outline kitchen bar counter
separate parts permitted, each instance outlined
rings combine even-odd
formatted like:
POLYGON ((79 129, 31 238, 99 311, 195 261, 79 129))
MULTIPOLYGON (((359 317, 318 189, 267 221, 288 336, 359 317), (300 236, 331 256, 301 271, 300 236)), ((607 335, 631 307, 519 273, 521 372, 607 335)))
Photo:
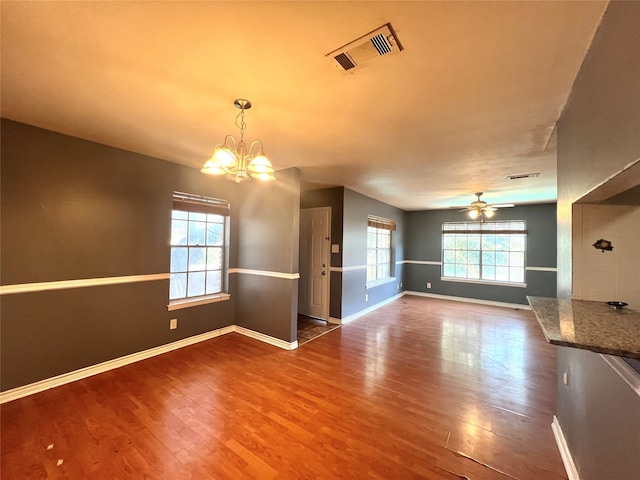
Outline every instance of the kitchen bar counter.
POLYGON ((548 342, 555 345, 565 346, 590 350, 595 352, 625 357, 640 359, 640 312, 626 308, 620 309, 615 309, 603 302, 537 297, 527 297, 548 342))

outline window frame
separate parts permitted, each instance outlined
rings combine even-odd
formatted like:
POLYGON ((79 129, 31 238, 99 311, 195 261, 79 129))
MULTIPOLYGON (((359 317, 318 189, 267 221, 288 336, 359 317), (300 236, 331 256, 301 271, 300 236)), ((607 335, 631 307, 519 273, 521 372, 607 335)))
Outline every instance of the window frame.
POLYGON ((178 192, 174 192, 171 214, 170 263, 169 298, 168 311, 230 299, 228 288, 228 259, 230 207, 228 201, 224 200, 178 192), (203 293, 189 294, 189 281, 191 277, 203 273, 203 293), (219 272, 219 287, 207 294, 207 282, 211 272, 219 272), (183 296, 174 296, 174 275, 184 276, 183 296), (191 256, 197 249, 205 252, 199 252, 202 257, 198 263, 191 263, 191 256), (197 228, 203 232, 198 235, 202 240, 194 240, 190 233, 190 228, 197 228), (216 264, 210 266, 209 263, 215 251, 218 251, 216 264), (183 231, 180 241, 176 241, 174 234, 183 231), (186 256, 180 257, 177 252, 186 248, 186 256), (209 234, 216 235, 217 240, 209 240, 209 234), (178 228, 177 222, 186 223, 182 228, 178 228), (177 269, 175 263, 181 263, 177 269))
POLYGON ((526 288, 527 230, 525 220, 506 220, 504 221, 480 222, 444 222, 442 226, 441 247, 441 280, 454 282, 483 284, 526 288), (453 242, 457 241, 456 235, 465 237, 464 242, 468 242, 470 236, 479 237, 477 248, 468 248, 468 244, 463 248, 447 248, 448 235, 454 235, 453 242), (499 249, 495 246, 491 248, 483 248, 485 244, 490 246, 490 242, 482 238, 491 235, 502 237, 503 248, 499 249), (496 279, 498 268, 507 268, 509 276, 519 273, 521 280, 496 279), (465 276, 446 275, 445 271, 452 267, 457 270, 458 266, 464 266, 465 276), (498 265, 497 252, 507 256, 507 265, 498 265), (483 268, 487 269, 494 268, 493 278, 483 278, 483 268), (478 270, 477 277, 468 275, 468 266, 477 266, 478 270), (469 252, 478 252, 478 263, 469 262, 469 252), (504 236, 508 238, 509 248, 504 248, 504 236), (445 261, 450 255, 455 255, 455 261, 445 261), (493 254, 493 263, 484 260, 493 254), (515 235, 521 236, 521 240, 514 238, 515 235), (460 257, 457 252, 465 252, 460 257), (523 247, 518 248, 520 242, 523 247), (522 265, 517 265, 521 260, 522 265), (461 257, 464 261, 458 261, 461 257))
POLYGON ((380 217, 369 215, 367 226, 367 253, 366 276, 366 287, 368 288, 390 282, 395 280, 394 262, 393 233, 396 229, 396 221, 380 217), (375 277, 370 279, 370 268, 373 268, 375 272, 375 277), (380 246, 380 240, 384 240, 385 246, 380 246), (373 258, 374 262, 369 261, 373 258))

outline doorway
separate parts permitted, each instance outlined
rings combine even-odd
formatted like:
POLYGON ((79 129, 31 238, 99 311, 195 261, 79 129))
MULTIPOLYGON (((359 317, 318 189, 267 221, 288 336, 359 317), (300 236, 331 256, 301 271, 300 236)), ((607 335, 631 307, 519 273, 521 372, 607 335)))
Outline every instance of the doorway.
POLYGON ((330 251, 330 229, 331 207, 300 209, 300 244, 299 265, 300 275, 298 295, 298 341, 308 341, 315 333, 322 334, 327 332, 329 316, 329 299, 330 277, 329 259, 330 251))

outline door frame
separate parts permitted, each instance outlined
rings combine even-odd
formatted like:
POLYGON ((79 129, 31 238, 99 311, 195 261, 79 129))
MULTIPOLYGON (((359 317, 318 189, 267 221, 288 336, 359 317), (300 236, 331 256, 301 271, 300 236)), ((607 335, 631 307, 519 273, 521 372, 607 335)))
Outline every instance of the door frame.
MULTIPOLYGON (((328 206, 321 207, 313 207, 300 209, 301 215, 303 211, 309 212, 314 211, 327 211, 327 224, 324 237, 324 247, 326 260, 326 287, 323 302, 325 306, 324 311, 326 318, 318 317, 310 317, 313 318, 319 318, 330 323, 330 309, 331 267, 331 229, 332 207, 328 206)), ((300 234, 300 239, 303 237, 300 234)))

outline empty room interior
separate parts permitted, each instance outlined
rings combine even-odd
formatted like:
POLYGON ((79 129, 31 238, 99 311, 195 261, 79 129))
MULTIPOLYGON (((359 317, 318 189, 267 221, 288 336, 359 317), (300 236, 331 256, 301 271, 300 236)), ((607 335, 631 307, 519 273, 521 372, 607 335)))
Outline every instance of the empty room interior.
POLYGON ((1 2, 0 268, 0 477, 8 479, 246 479, 639 480, 640 472, 640 1, 296 1, 36 2, 1 2))

